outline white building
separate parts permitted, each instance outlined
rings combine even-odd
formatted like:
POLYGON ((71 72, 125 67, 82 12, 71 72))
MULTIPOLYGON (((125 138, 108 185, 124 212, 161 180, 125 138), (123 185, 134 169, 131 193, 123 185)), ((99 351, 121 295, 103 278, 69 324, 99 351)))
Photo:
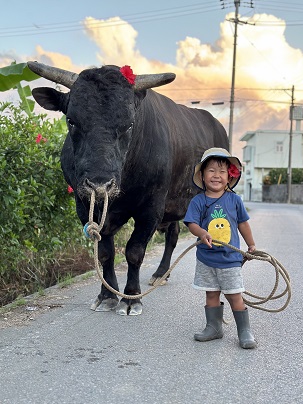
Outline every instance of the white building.
MULTIPOLYGON (((275 130, 257 130, 246 132, 239 140, 247 142, 243 150, 244 174, 243 172, 244 186, 244 200, 249 201, 262 201, 262 186, 264 177, 268 174, 271 169, 278 168, 287 168, 289 164, 289 147, 290 135, 289 131, 275 130)), ((292 147, 291 168, 303 168, 303 134, 300 128, 300 121, 294 121, 295 130, 292 133, 292 147)))

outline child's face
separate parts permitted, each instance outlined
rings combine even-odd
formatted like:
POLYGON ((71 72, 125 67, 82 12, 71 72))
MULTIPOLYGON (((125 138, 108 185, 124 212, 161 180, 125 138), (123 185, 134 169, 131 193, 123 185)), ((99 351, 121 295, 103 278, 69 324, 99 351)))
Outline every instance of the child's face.
POLYGON ((206 189, 213 192, 219 192, 224 191, 228 183, 229 178, 228 171, 228 166, 226 162, 219 162, 215 160, 210 159, 207 164, 202 174, 202 181, 204 181, 206 189))

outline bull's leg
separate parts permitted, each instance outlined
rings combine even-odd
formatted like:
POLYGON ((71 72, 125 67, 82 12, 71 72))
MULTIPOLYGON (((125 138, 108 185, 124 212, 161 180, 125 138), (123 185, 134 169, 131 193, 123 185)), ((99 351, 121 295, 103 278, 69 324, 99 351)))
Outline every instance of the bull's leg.
MULTIPOLYGON (((119 290, 116 275, 114 269, 114 259, 115 253, 113 236, 102 236, 101 240, 98 244, 98 257, 101 264, 103 268, 103 276, 106 282, 112 287, 116 290, 119 290)), ((92 310, 99 311, 109 311, 115 309, 118 303, 118 298, 114 293, 110 291, 102 284, 101 291, 96 300, 91 307, 92 310)))
MULTIPOLYGON (((157 279, 161 278, 170 267, 171 259, 172 254, 175 248, 177 243, 180 230, 179 221, 170 223, 165 233, 165 248, 163 256, 159 266, 155 273, 153 274, 151 280, 150 278, 149 284, 152 285, 156 282, 157 279)), ((166 283, 169 276, 163 281, 162 285, 166 283)))
MULTIPOLYGON (((124 293, 128 295, 136 295, 141 293, 139 277, 139 272, 145 253, 147 245, 156 228, 156 224, 146 221, 135 222, 135 228, 126 246, 125 254, 128 265, 127 281, 125 286, 124 293)), ((132 299, 122 298, 116 310, 117 314, 122 315, 138 315, 142 313, 142 306, 141 299, 132 299)))

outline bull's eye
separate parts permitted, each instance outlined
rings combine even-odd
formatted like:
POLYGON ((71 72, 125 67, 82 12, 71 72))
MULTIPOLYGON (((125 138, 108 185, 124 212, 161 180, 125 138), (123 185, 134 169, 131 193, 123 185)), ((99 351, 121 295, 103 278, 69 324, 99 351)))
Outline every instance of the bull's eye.
POLYGON ((75 124, 72 119, 68 118, 67 117, 67 122, 70 127, 74 127, 75 125, 75 124))
POLYGON ((133 126, 133 123, 131 123, 131 124, 127 130, 127 132, 131 130, 132 130, 133 126))
POLYGON ((119 137, 125 134, 126 134, 131 131, 133 127, 133 123, 132 122, 130 126, 120 127, 120 128, 116 130, 116 132, 118 136, 119 137))

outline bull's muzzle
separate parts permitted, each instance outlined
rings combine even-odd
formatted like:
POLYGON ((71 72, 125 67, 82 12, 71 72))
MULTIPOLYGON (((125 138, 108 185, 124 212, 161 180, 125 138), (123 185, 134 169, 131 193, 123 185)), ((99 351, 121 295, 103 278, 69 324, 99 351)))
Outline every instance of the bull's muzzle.
POLYGON ((87 178, 84 182, 84 187, 86 191, 87 194, 91 194, 94 189, 95 193, 96 200, 103 200, 106 192, 109 196, 113 196, 116 195, 118 190, 117 187, 116 183, 114 179, 112 179, 104 184, 100 185, 101 184, 95 184, 89 180, 87 178))

